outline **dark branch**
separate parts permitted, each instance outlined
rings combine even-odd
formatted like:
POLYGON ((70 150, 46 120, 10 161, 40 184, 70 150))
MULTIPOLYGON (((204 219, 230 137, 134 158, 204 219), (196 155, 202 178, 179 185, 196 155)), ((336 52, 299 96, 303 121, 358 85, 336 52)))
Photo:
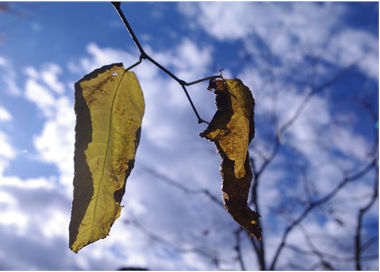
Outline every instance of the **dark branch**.
POLYGON ((311 252, 318 257, 321 264, 322 265, 328 269, 331 270, 336 270, 332 265, 331 263, 327 261, 325 257, 325 253, 323 253, 317 249, 315 245, 313 244, 311 239, 309 235, 306 230, 302 227, 300 225, 300 229, 304 235, 307 243, 310 248, 311 248, 311 252))
MULTIPOLYGON (((251 190, 251 202, 253 203, 255 210, 259 215, 260 213, 260 209, 258 196, 257 191, 258 193, 258 184, 259 178, 261 173, 256 172, 255 162, 253 157, 250 157, 251 166, 253 174, 253 184, 251 190)), ((258 260, 260 268, 260 270, 265 270, 266 268, 265 255, 265 246, 264 244, 263 233, 261 239, 262 240, 258 241, 251 239, 251 243, 253 244, 258 260)), ((257 223, 260 228, 262 228, 261 220, 262 219, 258 218, 257 223)))
POLYGON ((216 252, 211 251, 208 249, 201 247, 183 247, 177 243, 175 243, 171 242, 156 234, 150 231, 141 224, 136 218, 131 218, 133 219, 127 222, 131 224, 134 226, 147 236, 151 240, 165 245, 180 253, 184 254, 189 253, 196 253, 205 258, 210 260, 216 267, 218 270, 219 268, 219 259, 217 256, 216 252))
POLYGON ((361 261, 362 246, 361 245, 361 230, 362 226, 363 218, 365 214, 373 205, 376 201, 378 197, 378 167, 377 167, 375 176, 374 180, 373 193, 371 198, 367 205, 360 209, 359 212, 357 219, 357 224, 355 238, 355 262, 356 270, 362 270, 361 261))
POLYGON ((188 188, 182 184, 164 175, 149 167, 143 165, 143 169, 148 173, 156 177, 162 181, 168 184, 177 188, 185 193, 192 194, 201 194, 205 195, 205 196, 219 207, 224 209, 222 202, 207 189, 192 189, 188 188))
POLYGON ((125 70, 128 71, 138 65, 142 62, 142 58, 140 56, 139 60, 140 61, 138 61, 134 64, 130 66, 125 70))
POLYGON ((235 247, 235 251, 236 251, 240 266, 240 270, 246 270, 245 264, 243 258, 241 248, 241 240, 240 235, 243 229, 241 227, 237 229, 234 234, 235 234, 235 238, 236 242, 235 247))
POLYGON ((360 178, 366 174, 372 169, 373 169, 376 164, 377 158, 376 158, 368 164, 365 168, 350 176, 345 177, 332 191, 323 197, 316 201, 310 203, 298 217, 286 228, 279 246, 278 247, 275 254, 270 267, 270 270, 275 270, 276 263, 279 256, 286 243, 287 238, 290 232, 306 218, 313 209, 323 204, 328 201, 333 197, 346 185, 351 182, 360 178))
POLYGON ((346 73, 354 67, 356 66, 359 61, 359 60, 352 63, 341 70, 324 83, 316 87, 309 85, 311 86, 309 86, 311 90, 305 96, 303 100, 291 118, 283 125, 280 127, 279 131, 280 136, 282 134, 294 123, 306 106, 309 100, 315 95, 323 91, 331 86, 346 73))
POLYGON ((131 36, 131 37, 143 58, 145 58, 146 55, 144 51, 133 30, 129 24, 125 16, 121 10, 120 5, 121 7, 121 3, 119 2, 112 2, 110 3, 114 6, 122 20, 129 33, 131 36))
POLYGON ((140 53, 140 60, 132 66, 128 68, 128 70, 134 67, 140 63, 144 59, 149 61, 176 81, 180 84, 193 110, 198 120, 198 123, 205 123, 209 124, 210 123, 202 119, 197 111, 191 98, 186 88, 186 86, 192 85, 204 81, 215 78, 219 78, 222 76, 213 76, 205 78, 188 83, 183 80, 178 78, 171 72, 147 54, 144 50, 136 36, 133 30, 120 7, 121 6, 120 2, 111 2, 114 7, 121 18, 131 37, 137 48, 140 53))
MULTIPOLYGON (((336 262, 340 262, 345 263, 350 262, 355 262, 355 257, 351 256, 341 256, 335 255, 328 253, 324 252, 323 254, 327 257, 332 259, 336 262)), ((311 250, 307 250, 299 247, 293 244, 288 244, 284 247, 295 252, 298 254, 309 255, 309 256, 316 255, 314 254, 316 253, 311 250)), ((362 256, 362 259, 366 259, 367 260, 376 258, 379 256, 376 254, 374 255, 362 256)), ((307 270, 309 269, 305 269, 303 270, 307 270)))

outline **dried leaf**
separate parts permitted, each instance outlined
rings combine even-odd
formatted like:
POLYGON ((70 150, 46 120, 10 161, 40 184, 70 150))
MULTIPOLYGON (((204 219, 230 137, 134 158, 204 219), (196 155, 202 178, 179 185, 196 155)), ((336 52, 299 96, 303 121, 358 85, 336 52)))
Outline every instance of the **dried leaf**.
POLYGON ((225 208, 238 223, 259 239, 261 239, 261 230, 256 221, 260 215, 250 209, 247 203, 250 186, 252 179, 252 172, 249 159, 248 146, 255 134, 254 117, 254 100, 250 91, 239 79, 210 80, 209 89, 215 89, 215 96, 217 111, 209 125, 200 135, 214 142, 218 151, 222 158, 221 173, 223 180, 222 188, 223 194, 223 203, 225 208))
POLYGON ((114 64, 100 68, 85 76, 75 84, 75 110, 77 118, 76 127, 76 138, 74 160, 75 169, 74 180, 74 196, 72 207, 71 221, 69 227, 70 239, 69 244, 71 249, 76 252, 88 244, 94 242, 107 236, 114 221, 120 216, 121 208, 120 203, 124 194, 126 181, 134 165, 135 154, 139 143, 141 128, 141 124, 145 106, 142 91, 134 73, 125 71, 122 64, 114 64))

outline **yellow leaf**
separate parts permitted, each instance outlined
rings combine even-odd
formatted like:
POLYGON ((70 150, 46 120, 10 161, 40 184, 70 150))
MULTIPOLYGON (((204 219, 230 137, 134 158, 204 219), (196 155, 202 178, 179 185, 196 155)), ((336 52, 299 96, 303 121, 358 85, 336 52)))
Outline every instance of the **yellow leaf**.
POLYGON ((71 221, 69 227, 70 239, 69 244, 71 249, 76 252, 88 244, 94 242, 107 236, 114 221, 120 216, 121 208, 120 203, 124 194, 126 181, 134 165, 135 154, 139 143, 141 128, 141 124, 145 106, 142 92, 138 81, 134 73, 125 71, 122 64, 114 64, 100 68, 85 76, 75 84, 75 110, 77 118, 76 127, 76 138, 74 160, 74 197, 72 205, 71 221))
POLYGON ((250 209, 247 203, 252 176, 252 172, 249 159, 248 146, 255 134, 254 117, 254 107, 255 103, 252 95, 249 89, 238 79, 224 79, 222 80, 211 80, 209 89, 215 89, 215 96, 217 111, 214 116, 209 125, 200 135, 214 142, 218 151, 222 158, 222 163, 220 168, 223 181, 222 187, 223 195, 223 205, 237 223, 246 228, 251 234, 259 238, 261 237, 261 229, 257 221, 260 215, 250 209))

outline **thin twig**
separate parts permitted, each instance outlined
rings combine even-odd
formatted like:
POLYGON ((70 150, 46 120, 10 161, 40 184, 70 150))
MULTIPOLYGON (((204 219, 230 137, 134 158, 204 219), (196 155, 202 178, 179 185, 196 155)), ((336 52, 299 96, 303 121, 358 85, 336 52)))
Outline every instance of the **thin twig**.
MULTIPOLYGON (((359 60, 352 63, 334 75, 324 83, 316 87, 310 86, 311 90, 305 95, 303 100, 297 108, 295 112, 278 130, 279 135, 283 134, 284 132, 288 130, 291 125, 297 120, 301 113, 306 107, 311 98, 318 93, 322 92, 333 84, 337 80, 343 75, 350 70, 357 64, 359 60)), ((278 153, 280 149, 281 145, 280 136, 275 138, 273 148, 268 158, 264 158, 264 162, 259 169, 254 169, 254 180, 253 187, 251 193, 252 197, 251 200, 254 205, 256 210, 259 208, 259 204, 257 200, 257 195, 258 187, 261 175, 265 170, 272 162, 278 153)), ((261 269, 266 269, 265 264, 264 248, 263 241, 260 241, 261 245, 261 250, 255 244, 255 249, 258 256, 261 269)), ((300 220, 301 222, 314 207, 314 204, 305 208, 305 213, 301 215, 300 220)), ((277 254, 276 254, 271 265, 272 270, 277 261, 277 254)), ((281 243, 277 249, 277 253, 281 252, 282 248, 285 244, 281 243)), ((288 230, 287 228, 283 236, 285 239, 293 227, 288 230)), ((296 222, 295 226, 300 222, 296 222)))
MULTIPOLYGON (((260 213, 259 201, 257 191, 258 193, 258 186, 259 176, 258 171, 257 173, 253 156, 249 158, 251 164, 251 168, 253 173, 253 182, 251 194, 252 196, 251 201, 254 205, 255 210, 259 215, 260 213)), ((260 268, 260 270, 266 270, 265 253, 264 237, 262 233, 262 238, 258 241, 251 239, 251 243, 253 244, 258 260, 260 268)), ((257 223, 260 228, 262 228, 261 220, 262 219, 258 218, 257 223)))
POLYGON ((377 158, 372 161, 364 168, 351 176, 346 177, 329 193, 320 199, 316 201, 310 203, 298 217, 298 218, 293 221, 285 230, 282 237, 280 244, 278 247, 271 263, 270 270, 275 270, 276 263, 279 256, 286 243, 287 238, 290 232, 299 224, 306 218, 313 209, 330 200, 334 196, 347 184, 351 182, 360 178, 366 174, 372 169, 373 169, 376 164, 377 158))
POLYGON ((205 196, 219 207, 223 209, 224 209, 223 205, 221 200, 214 195, 207 189, 192 189, 187 187, 181 183, 178 182, 163 174, 158 172, 152 168, 147 166, 142 166, 145 172, 146 172, 156 177, 162 181, 173 186, 182 191, 185 193, 192 194, 201 194, 205 195, 205 196))
POLYGON ((236 242, 235 247, 235 251, 237 252, 237 256, 239 261, 240 266, 240 270, 246 270, 245 264, 243 258, 241 248, 241 244, 240 233, 242 232, 243 228, 239 227, 235 232, 235 238, 236 242))
POLYGON ((378 235, 375 235, 375 236, 371 238, 361 245, 361 249, 360 249, 362 253, 366 250, 374 243, 378 241, 378 235))
POLYGON ((363 218, 366 212, 370 209, 377 199, 378 197, 378 166, 375 172, 375 174, 373 190, 373 194, 370 200, 367 204, 367 205, 360 209, 359 212, 357 219, 357 224, 355 238, 355 262, 356 270, 360 270, 362 269, 361 262, 361 255, 362 251, 361 242, 361 231, 363 218))
POLYGON ((330 270, 335 270, 335 269, 330 262, 328 262, 325 258, 325 254, 318 250, 314 244, 313 244, 311 239, 309 235, 305 229, 300 225, 300 229, 301 231, 304 235, 307 243, 311 249, 311 252, 319 258, 321 264, 330 270))
POLYGON ((199 83, 205 81, 218 78, 222 78, 222 76, 220 75, 216 75, 218 76, 213 76, 200 79, 189 83, 182 81, 184 85, 188 86, 199 83))
POLYGON ((131 218, 133 219, 127 222, 131 224, 134 226, 138 229, 153 241, 163 244, 173 249, 173 250, 183 254, 192 253, 196 253, 205 258, 209 259, 211 263, 215 265, 218 270, 219 268, 219 258, 217 257, 217 253, 201 247, 183 247, 177 243, 174 243, 170 241, 165 239, 161 236, 157 235, 149 230, 135 218, 131 218))
POLYGON ((186 88, 186 86, 192 85, 204 81, 221 77, 220 75, 208 77, 188 83, 184 80, 180 79, 167 69, 147 54, 144 50, 142 46, 136 36, 133 30, 120 7, 121 6, 120 2, 111 2, 114 7, 121 18, 131 37, 137 48, 140 53, 140 60, 135 64, 128 68, 129 69, 134 67, 140 63, 142 59, 146 59, 156 66, 180 84, 193 110, 198 120, 198 123, 204 123, 208 124, 210 123, 202 119, 197 111, 193 102, 186 88))
POLYGON ((138 65, 142 62, 142 58, 140 57, 138 61, 134 64, 130 66, 125 70, 128 71, 138 65))

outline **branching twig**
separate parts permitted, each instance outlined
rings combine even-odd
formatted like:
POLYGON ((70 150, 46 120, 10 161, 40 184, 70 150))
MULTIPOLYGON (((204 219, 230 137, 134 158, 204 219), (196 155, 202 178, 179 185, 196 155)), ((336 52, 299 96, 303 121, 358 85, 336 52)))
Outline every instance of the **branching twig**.
POLYGON ((312 253, 318 257, 321 265, 322 265, 328 269, 331 270, 335 270, 335 269, 330 262, 327 261, 325 257, 325 254, 318 250, 312 242, 312 241, 309 235, 305 229, 301 226, 300 227, 301 232, 304 234, 307 243, 311 249, 312 253))
POLYGON ((282 237, 280 244, 277 249, 273 259, 271 263, 270 270, 274 270, 279 256, 286 243, 287 238, 290 232, 307 217, 312 210, 328 201, 333 197, 346 185, 351 182, 360 178, 366 174, 372 169, 373 169, 376 164, 377 158, 376 158, 364 168, 356 173, 350 176, 346 176, 332 191, 320 199, 310 203, 298 217, 298 218, 293 221, 285 230, 282 237))
MULTIPOLYGON (((334 254, 324 252, 323 254, 327 257, 333 259, 334 261, 343 262, 341 263, 353 262, 355 261, 355 257, 351 256, 344 256, 332 255, 334 254)), ((295 252, 299 254, 308 255, 310 255, 311 256, 315 254, 312 250, 307 250, 299 247, 293 244, 286 244, 284 247, 295 252)), ((370 259, 375 258, 379 255, 370 255, 366 256, 363 256, 362 259, 370 259)))
POLYGON ((375 235, 375 236, 371 238, 361 245, 360 249, 362 253, 366 250, 374 243, 378 241, 378 235, 375 235))
POLYGON ((111 2, 115 8, 122 20, 138 50, 140 53, 140 57, 139 61, 127 69, 128 70, 134 67, 140 63, 144 59, 148 60, 180 84, 193 110, 198 120, 198 123, 205 123, 209 124, 210 123, 202 119, 198 113, 188 92, 185 86, 188 86, 202 82, 208 80, 222 77, 220 75, 208 77, 198 80, 189 83, 177 77, 171 72, 147 54, 144 50, 136 36, 133 30, 129 24, 123 12, 120 7, 120 2, 111 2))
MULTIPOLYGON (((259 181, 262 174, 272 162, 280 150, 281 144, 280 137, 298 118, 304 110, 313 96, 331 86, 358 63, 355 62, 341 70, 324 83, 319 86, 314 86, 315 70, 308 85, 309 90, 291 116, 283 125, 278 127, 278 137, 275 138, 273 148, 269 156, 265 156, 263 164, 258 168, 251 157, 254 178, 251 202, 255 207, 255 211, 259 212, 258 191, 259 181)), ((375 167, 377 176, 378 172, 377 160, 375 158, 371 163, 361 170, 350 176, 344 177, 336 187, 323 197, 318 200, 310 202, 299 216, 289 224, 282 235, 282 239, 277 249, 270 265, 269 269, 274 270, 278 259, 284 247, 290 246, 286 244, 287 238, 291 231, 303 221, 310 213, 314 208, 318 207, 327 202, 337 194, 346 184, 363 176, 375 167)), ((112 3, 122 20, 140 54, 139 61, 127 68, 129 70, 140 64, 145 59, 153 64, 177 82, 182 88, 198 120, 198 123, 209 123, 200 117, 186 88, 188 86, 212 79, 221 78, 221 75, 208 77, 198 80, 189 83, 179 78, 147 54, 144 50, 129 24, 120 7, 120 2, 112 2, 112 3)), ((355 240, 355 255, 356 269, 361 269, 361 265, 360 260, 367 257, 360 255, 364 250, 360 238, 363 217, 375 202, 378 197, 377 192, 377 182, 375 182, 374 192, 369 203, 359 211, 355 240)), ((213 195, 206 189, 190 189, 177 182, 162 176, 162 180, 172 185, 186 193, 200 193, 206 196, 220 207, 223 207, 220 200, 213 195)), ((263 240, 257 242, 252 240, 252 244, 256 252, 261 270, 267 269, 265 262, 264 245, 263 240)), ((332 266, 324 260, 322 253, 315 248, 309 239, 307 239, 312 250, 311 253, 319 256, 320 262, 311 267, 315 268, 322 266, 332 270, 332 266)), ((235 232, 236 242, 235 249, 238 255, 240 266, 243 271, 245 266, 240 245, 240 229, 235 232)), ((271 118, 274 125, 279 121, 276 117, 277 92, 275 75, 272 69, 270 77, 276 91, 274 99, 274 109, 271 118)), ((161 240, 159 237, 144 230, 154 240, 161 240)), ((150 173, 160 177, 160 174, 149 169, 150 173)), ((273 65, 271 53, 269 54, 269 64, 273 65)), ((185 249, 177 248, 177 250, 185 252, 189 250, 185 249)))
POLYGON ((184 254, 189 253, 196 253, 208 259, 215 265, 218 270, 219 268, 219 259, 216 255, 216 252, 213 252, 208 249, 204 249, 200 247, 182 247, 177 244, 178 243, 173 243, 159 236, 145 228, 136 218, 134 218, 128 223, 130 223, 140 230, 143 233, 150 239, 157 242, 161 243, 171 248, 176 251, 184 254))
POLYGON ((279 130, 279 135, 283 134, 288 128, 290 126, 294 123, 304 109, 310 99, 315 95, 323 91, 332 85, 346 73, 354 67, 356 66, 360 59, 356 61, 347 66, 341 70, 324 83, 316 87, 315 87, 311 85, 309 86, 311 89, 309 93, 304 97, 304 99, 296 110, 292 117, 283 125, 281 127, 279 130))
POLYGON ((240 235, 243 229, 243 228, 240 227, 234 232, 235 236, 236 243, 235 246, 235 250, 237 254, 237 257, 239 261, 240 266, 240 270, 246 270, 245 264, 243 258, 241 248, 241 242, 240 235))
POLYGON ((193 194, 203 194, 210 200, 218 206, 224 209, 222 202, 207 189, 192 189, 188 188, 182 184, 164 175, 149 167, 145 166, 143 166, 144 170, 148 173, 158 178, 164 182, 171 185, 184 192, 184 193, 193 194))
MULTIPOLYGON (((255 163, 253 157, 248 158, 250 159, 253 175, 253 182, 251 196, 252 194, 251 202, 253 203, 255 210, 259 215, 260 213, 259 201, 257 191, 258 193, 258 183, 260 174, 256 171, 255 163)), ((254 247, 258 260, 260 268, 260 270, 265 270, 266 268, 265 257, 265 253, 264 238, 262 233, 261 241, 257 241, 251 238, 251 242, 254 247)), ((260 217, 259 219, 258 217, 257 223, 260 228, 262 228, 261 221, 260 217)))
POLYGON ((361 254, 362 250, 361 241, 361 231, 363 218, 366 212, 370 209, 377 199, 378 197, 378 167, 377 167, 375 176, 374 180, 373 193, 371 198, 367 205, 360 209, 359 212, 357 219, 357 224, 355 238, 355 258, 356 270, 360 270, 362 269, 361 264, 361 254))
MULTIPOLYGON (((259 210, 258 191, 259 182, 262 174, 265 170, 272 162, 278 153, 281 146, 280 135, 287 131, 292 124, 296 121, 303 111, 312 97, 318 93, 322 92, 333 84, 337 80, 342 77, 345 73, 353 68, 358 62, 354 62, 343 69, 334 75, 324 83, 316 87, 313 87, 310 81, 310 86, 311 90, 305 95, 303 100, 297 107, 295 112, 278 130, 279 136, 275 138, 273 148, 268 158, 264 158, 263 164, 257 169, 255 163, 251 163, 254 167, 252 168, 253 174, 253 183, 251 191, 251 201, 254 206, 256 211, 260 214, 259 210)), ((257 246, 256 241, 252 241, 255 250, 259 261, 260 267, 262 270, 266 269, 265 256, 265 251, 264 240, 262 239, 257 246)), ((254 162, 253 156, 249 159, 254 162)), ((260 227, 260 220, 259 220, 258 223, 260 227)))

